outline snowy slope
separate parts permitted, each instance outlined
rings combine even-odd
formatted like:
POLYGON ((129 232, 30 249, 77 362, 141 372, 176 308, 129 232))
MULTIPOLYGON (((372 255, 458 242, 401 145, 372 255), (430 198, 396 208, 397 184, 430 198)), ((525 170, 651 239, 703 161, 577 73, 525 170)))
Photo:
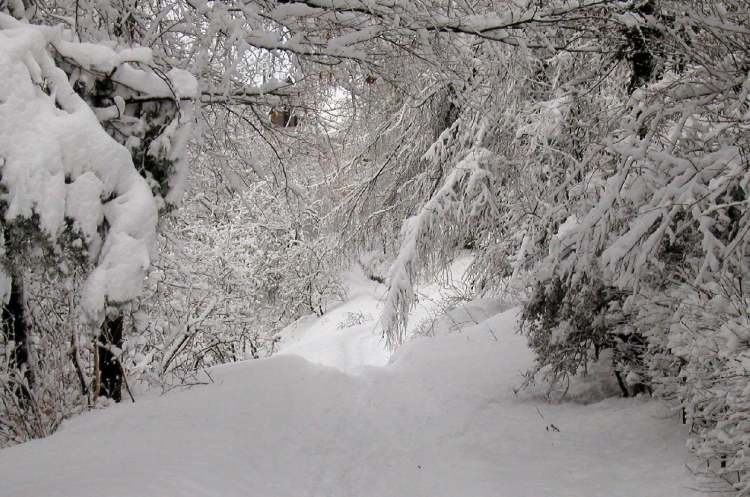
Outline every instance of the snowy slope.
POLYGON ((377 287, 363 288, 325 318, 302 321, 285 339, 283 355, 214 369, 214 384, 92 412, 70 421, 53 437, 0 451, 0 495, 4 497, 221 497, 244 496, 275 497, 481 497, 685 497, 701 495, 686 488, 693 484, 685 470, 684 428, 657 403, 634 399, 612 399, 592 405, 562 404, 550 405, 530 394, 513 395, 521 372, 532 360, 523 338, 515 333, 517 310, 499 314, 459 333, 414 340, 400 349, 386 366, 367 367, 388 361, 369 322, 339 330, 337 324, 349 313, 372 313, 377 305, 377 287))

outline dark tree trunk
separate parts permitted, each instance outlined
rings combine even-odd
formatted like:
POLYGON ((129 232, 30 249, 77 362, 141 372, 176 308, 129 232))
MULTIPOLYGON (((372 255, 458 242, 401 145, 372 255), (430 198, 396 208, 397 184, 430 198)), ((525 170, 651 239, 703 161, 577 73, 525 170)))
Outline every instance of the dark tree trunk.
POLYGON ((622 393, 622 396, 626 398, 630 397, 630 393, 619 371, 615 371, 614 373, 616 377, 617 381, 622 393))
POLYGON ((30 389, 33 385, 33 373, 30 366, 29 357, 29 332, 25 317, 23 297, 23 284, 20 278, 13 276, 11 286, 11 292, 8 304, 3 307, 2 314, 3 323, 6 334, 14 342, 13 355, 13 362, 16 370, 23 373, 23 381, 17 392, 20 397, 27 401, 30 397, 30 389))
POLYGON ((113 353, 112 349, 115 348, 119 350, 122 346, 123 340, 123 318, 121 314, 114 318, 107 318, 102 325, 101 332, 97 340, 98 344, 98 368, 100 376, 98 395, 112 399, 116 402, 120 402, 122 397, 123 373, 119 358, 113 353))
MULTIPOLYGON (((627 41, 627 55, 631 65, 631 77, 628 87, 628 94, 632 94, 637 89, 653 80, 657 73, 657 60, 662 34, 659 30, 648 26, 627 28, 625 34, 627 41)), ((655 0, 649 0, 632 10, 635 13, 644 16, 658 16, 655 0)))

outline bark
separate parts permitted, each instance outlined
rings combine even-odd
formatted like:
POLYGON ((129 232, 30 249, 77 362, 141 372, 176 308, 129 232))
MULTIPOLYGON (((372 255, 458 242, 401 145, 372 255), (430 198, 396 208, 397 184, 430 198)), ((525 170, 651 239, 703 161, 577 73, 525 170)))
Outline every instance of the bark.
MULTIPOLYGON (((662 34, 656 29, 649 27, 636 27, 628 28, 625 34, 628 41, 628 56, 631 66, 631 78, 628 85, 628 94, 632 94, 637 89, 652 81, 657 75, 657 58, 656 53, 661 42, 662 34)), ((658 15, 654 0, 649 0, 635 9, 635 13, 645 16, 658 15)))
POLYGON ((80 385, 82 394, 88 399, 89 405, 91 401, 89 387, 86 381, 80 359, 78 341, 75 331, 71 334, 71 350, 70 354, 72 363, 73 363, 80 385))
POLYGON ((615 371, 615 375, 623 397, 626 398, 630 397, 630 393, 619 371, 615 371))
POLYGON ((120 361, 113 351, 121 349, 123 341, 123 318, 121 314, 114 318, 107 318, 102 325, 101 332, 97 340, 98 352, 98 367, 100 378, 98 396, 103 396, 111 399, 116 402, 120 402, 122 398, 123 372, 120 361))
POLYGON ((23 283, 20 277, 13 276, 11 286, 11 292, 8 304, 2 309, 2 319, 4 328, 7 335, 14 343, 13 353, 13 363, 16 370, 22 373, 22 379, 17 394, 21 400, 29 400, 34 380, 29 358, 29 331, 25 316, 23 297, 23 283))

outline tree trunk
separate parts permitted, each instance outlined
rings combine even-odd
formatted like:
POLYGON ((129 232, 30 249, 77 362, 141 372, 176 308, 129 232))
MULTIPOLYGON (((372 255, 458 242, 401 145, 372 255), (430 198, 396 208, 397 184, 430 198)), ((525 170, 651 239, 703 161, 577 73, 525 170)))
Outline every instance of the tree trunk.
POLYGON ((626 398, 630 397, 630 393, 619 371, 615 371, 614 373, 616 377, 617 381, 618 384, 621 390, 622 394, 623 397, 626 398))
MULTIPOLYGON (((657 29, 646 26, 641 27, 636 26, 629 28, 626 32, 626 36, 631 66, 631 76, 628 87, 628 94, 632 94, 637 89, 652 81, 656 75, 657 59, 655 55, 662 35, 657 29)), ((643 16, 653 16, 657 15, 656 3, 652 0, 648 1, 635 8, 634 12, 643 16)))
POLYGON ((108 397, 116 402, 120 402, 122 397, 123 371, 118 357, 113 352, 113 347, 118 350, 122 347, 123 339, 123 318, 121 314, 116 317, 112 318, 107 317, 102 325, 101 332, 97 340, 98 352, 98 368, 100 376, 98 396, 108 397))
POLYGON ((30 390, 33 385, 33 374, 29 360, 29 332, 25 317, 23 297, 23 282, 19 276, 12 276, 11 291, 8 304, 2 309, 2 320, 6 334, 15 344, 12 352, 14 368, 21 373, 23 378, 17 391, 20 399, 30 400, 30 390))

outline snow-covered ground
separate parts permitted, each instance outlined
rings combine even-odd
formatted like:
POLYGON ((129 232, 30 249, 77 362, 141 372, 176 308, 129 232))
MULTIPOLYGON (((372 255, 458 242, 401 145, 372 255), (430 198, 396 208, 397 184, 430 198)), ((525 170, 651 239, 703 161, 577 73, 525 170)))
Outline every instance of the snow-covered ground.
POLYGON ((384 287, 366 278, 358 267, 344 275, 344 283, 347 289, 347 300, 328 309, 322 317, 318 318, 312 315, 304 317, 285 329, 281 334, 280 355, 293 355, 300 356, 316 364, 333 367, 348 373, 356 373, 366 366, 384 366, 388 363, 390 355, 383 345, 381 334, 376 331, 379 311, 379 298, 384 292, 384 287))
MULTIPOLYGON (((486 302, 462 313, 475 321, 459 332, 412 340, 389 359, 374 328, 382 288, 357 273, 350 275, 350 298, 323 317, 303 319, 285 332, 281 355, 214 369, 215 383, 91 412, 67 422, 55 436, 0 451, 0 496, 5 497, 304 497, 481 497, 686 497, 702 495, 688 487, 696 485, 685 468, 684 427, 656 401, 613 398, 586 406, 572 403, 550 404, 530 393, 513 394, 532 358, 523 338, 516 334, 517 309, 493 315, 493 304, 486 302)), ((427 317, 430 304, 422 303, 418 312, 427 317)))

